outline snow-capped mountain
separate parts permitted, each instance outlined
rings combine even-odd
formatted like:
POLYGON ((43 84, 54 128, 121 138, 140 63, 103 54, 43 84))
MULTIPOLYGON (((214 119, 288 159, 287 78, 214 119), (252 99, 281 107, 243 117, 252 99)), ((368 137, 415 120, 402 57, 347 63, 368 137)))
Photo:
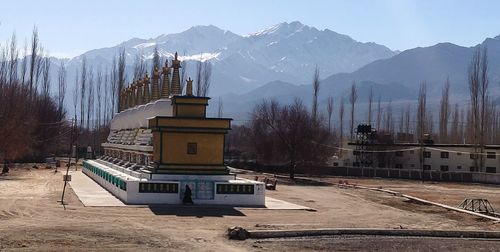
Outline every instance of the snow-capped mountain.
MULTIPOLYGON (((147 60, 152 60, 154 48, 157 47, 162 57, 169 58, 177 51, 182 60, 194 61, 199 60, 210 60, 213 64, 211 95, 220 95, 226 93, 240 93, 251 90, 274 80, 279 80, 297 84, 309 83, 316 65, 320 68, 322 77, 341 72, 352 72, 365 65, 376 60, 388 58, 397 54, 386 47, 373 43, 364 43, 358 42, 345 35, 339 34, 329 30, 321 30, 296 22, 288 23, 284 22, 255 33, 242 36, 213 26, 196 26, 180 33, 164 35, 149 39, 134 38, 113 47, 92 50, 85 53, 68 61, 68 70, 77 69, 81 62, 82 57, 85 56, 89 65, 93 67, 109 67, 114 56, 123 48, 126 53, 127 65, 132 66, 137 54, 141 55, 147 60)), ((188 75, 194 76, 194 65, 188 62, 188 75)))

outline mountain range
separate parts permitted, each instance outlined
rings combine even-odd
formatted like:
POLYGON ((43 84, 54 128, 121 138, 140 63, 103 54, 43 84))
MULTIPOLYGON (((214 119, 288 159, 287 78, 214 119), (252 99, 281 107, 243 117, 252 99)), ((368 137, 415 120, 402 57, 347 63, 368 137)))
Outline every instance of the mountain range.
MULTIPOLYGON (((442 43, 427 47, 420 47, 399 52, 378 44, 357 42, 348 36, 327 29, 321 30, 296 22, 288 23, 284 22, 248 35, 240 35, 212 26, 196 26, 180 33, 164 35, 148 39, 134 38, 112 47, 92 50, 74 58, 65 60, 70 76, 76 72, 84 55, 91 66, 111 67, 113 57, 117 55, 120 49, 125 50, 127 69, 131 69, 138 54, 144 58, 150 69, 154 49, 157 48, 162 58, 171 58, 175 52, 179 53, 181 60, 187 60, 187 76, 194 76, 195 62, 208 60, 213 64, 212 83, 209 95, 223 99, 225 115, 244 119, 255 103, 265 98, 275 98, 283 102, 290 102, 296 97, 301 98, 306 104, 310 104, 312 97, 311 83, 315 67, 319 67, 321 79, 320 106, 329 95, 337 99, 346 94, 354 81, 359 88, 359 103, 365 102, 371 87, 374 91, 375 99, 379 98, 385 102, 412 101, 416 99, 419 83, 427 82, 429 98, 431 102, 439 97, 443 83, 449 78, 451 85, 452 102, 466 99, 468 95, 467 76, 467 69, 473 53, 478 46, 486 47, 488 53, 491 94, 496 99, 499 93, 500 71, 500 36, 485 39, 482 44, 472 47, 465 47, 449 43, 442 43)), ((132 73, 128 72, 129 82, 132 73)))
POLYGON ((284 22, 255 33, 242 36, 213 26, 196 26, 178 34, 161 35, 155 38, 147 39, 134 38, 113 47, 92 50, 85 53, 68 61, 68 68, 75 69, 79 66, 84 55, 89 64, 95 66, 110 66, 113 57, 117 55, 120 49, 125 49, 127 66, 133 66, 137 54, 142 55, 150 65, 155 47, 159 52, 161 57, 171 58, 175 52, 179 53, 181 60, 189 60, 187 69, 188 75, 194 76, 195 65, 189 62, 210 60, 213 64, 211 95, 219 95, 227 93, 241 93, 246 92, 272 81, 279 80, 298 84, 308 82, 317 65, 323 76, 344 72, 351 72, 373 61, 391 57, 398 53, 384 46, 373 43, 364 43, 358 42, 347 36, 328 30, 321 30, 296 22, 288 23, 284 22))

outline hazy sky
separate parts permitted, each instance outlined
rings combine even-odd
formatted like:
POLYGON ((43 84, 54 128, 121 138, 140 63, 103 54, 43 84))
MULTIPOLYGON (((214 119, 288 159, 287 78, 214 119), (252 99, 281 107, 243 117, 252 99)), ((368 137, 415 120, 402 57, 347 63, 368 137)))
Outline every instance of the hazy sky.
POLYGON ((38 27, 41 42, 51 55, 60 56, 74 56, 91 49, 113 46, 133 37, 150 38, 163 34, 181 32, 195 25, 214 25, 241 35, 257 31, 281 22, 299 21, 319 29, 328 29, 351 36, 355 40, 383 44, 394 50, 402 50, 420 46, 427 46, 442 42, 451 42, 459 45, 470 46, 480 43, 487 37, 493 37, 500 34, 500 1, 496 0, 363 0, 326 1, 314 0, 208 0, 204 1, 170 0, 149 1, 103 0, 84 0, 78 1, 48 0, 44 1, 30 0, 0 0, 0 41, 5 42, 15 30, 19 42, 23 43, 30 35, 34 24, 38 27))

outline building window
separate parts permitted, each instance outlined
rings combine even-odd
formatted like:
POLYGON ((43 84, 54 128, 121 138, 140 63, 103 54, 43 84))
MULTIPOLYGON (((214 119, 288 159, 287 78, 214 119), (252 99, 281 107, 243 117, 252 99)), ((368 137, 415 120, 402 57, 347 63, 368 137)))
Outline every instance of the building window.
POLYGON ((188 143, 187 146, 187 154, 193 155, 197 154, 197 143, 188 143))
POLYGON ((447 172, 449 169, 447 165, 442 165, 441 164, 440 169, 442 172, 447 172))
POLYGON ((380 162, 378 165, 379 168, 385 168, 386 165, 384 164, 386 163, 380 162))
POLYGON ((470 159, 477 159, 477 154, 473 153, 470 154, 470 159))
POLYGON ((353 153, 354 156, 359 156, 360 154, 360 152, 356 150, 354 150, 353 153))
POLYGON ((477 172, 478 170, 478 168, 473 166, 470 167, 470 172, 477 172))
POLYGON ((414 154, 414 150, 410 150, 410 154, 414 154))
POLYGON ((486 167, 486 172, 489 173, 496 173, 496 167, 486 167))
POLYGON ((396 151, 395 155, 399 157, 402 157, 403 155, 403 151, 396 151))
POLYGON ((429 151, 424 151, 423 154, 424 158, 431 158, 431 152, 429 151))
POLYGON ((397 164, 396 163, 395 168, 402 169, 403 168, 403 164, 397 164))
POLYGON ((449 158, 449 152, 441 152, 441 158, 447 158, 445 159, 449 158))
POLYGON ((494 152, 487 152, 487 158, 490 159, 496 159, 496 153, 494 152))
POLYGON ((457 152, 457 156, 461 156, 463 154, 461 152, 457 152))
POLYGON ((457 167, 458 170, 461 170, 462 168, 461 164, 460 166, 459 164, 457 167))
POLYGON ((353 167, 359 167, 360 165, 360 163, 358 162, 353 162, 353 167))
POLYGON ((423 165, 423 169, 426 170, 431 170, 431 165, 423 165))

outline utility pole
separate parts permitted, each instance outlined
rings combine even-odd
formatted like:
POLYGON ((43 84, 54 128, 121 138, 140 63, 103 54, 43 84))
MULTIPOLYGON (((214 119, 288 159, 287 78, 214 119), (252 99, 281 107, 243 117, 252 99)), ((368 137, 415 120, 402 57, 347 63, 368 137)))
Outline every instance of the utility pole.
MULTIPOLYGON (((71 164, 71 156, 72 148, 74 140, 74 134, 76 122, 76 120, 74 121, 72 121, 71 132, 68 155, 68 160, 66 173, 64 177, 64 183, 63 190, 61 198, 61 201, 60 201, 66 211, 64 200, 65 190, 67 185, 68 179, 68 175, 71 164)), ((77 165, 75 162, 75 166, 77 165)))

